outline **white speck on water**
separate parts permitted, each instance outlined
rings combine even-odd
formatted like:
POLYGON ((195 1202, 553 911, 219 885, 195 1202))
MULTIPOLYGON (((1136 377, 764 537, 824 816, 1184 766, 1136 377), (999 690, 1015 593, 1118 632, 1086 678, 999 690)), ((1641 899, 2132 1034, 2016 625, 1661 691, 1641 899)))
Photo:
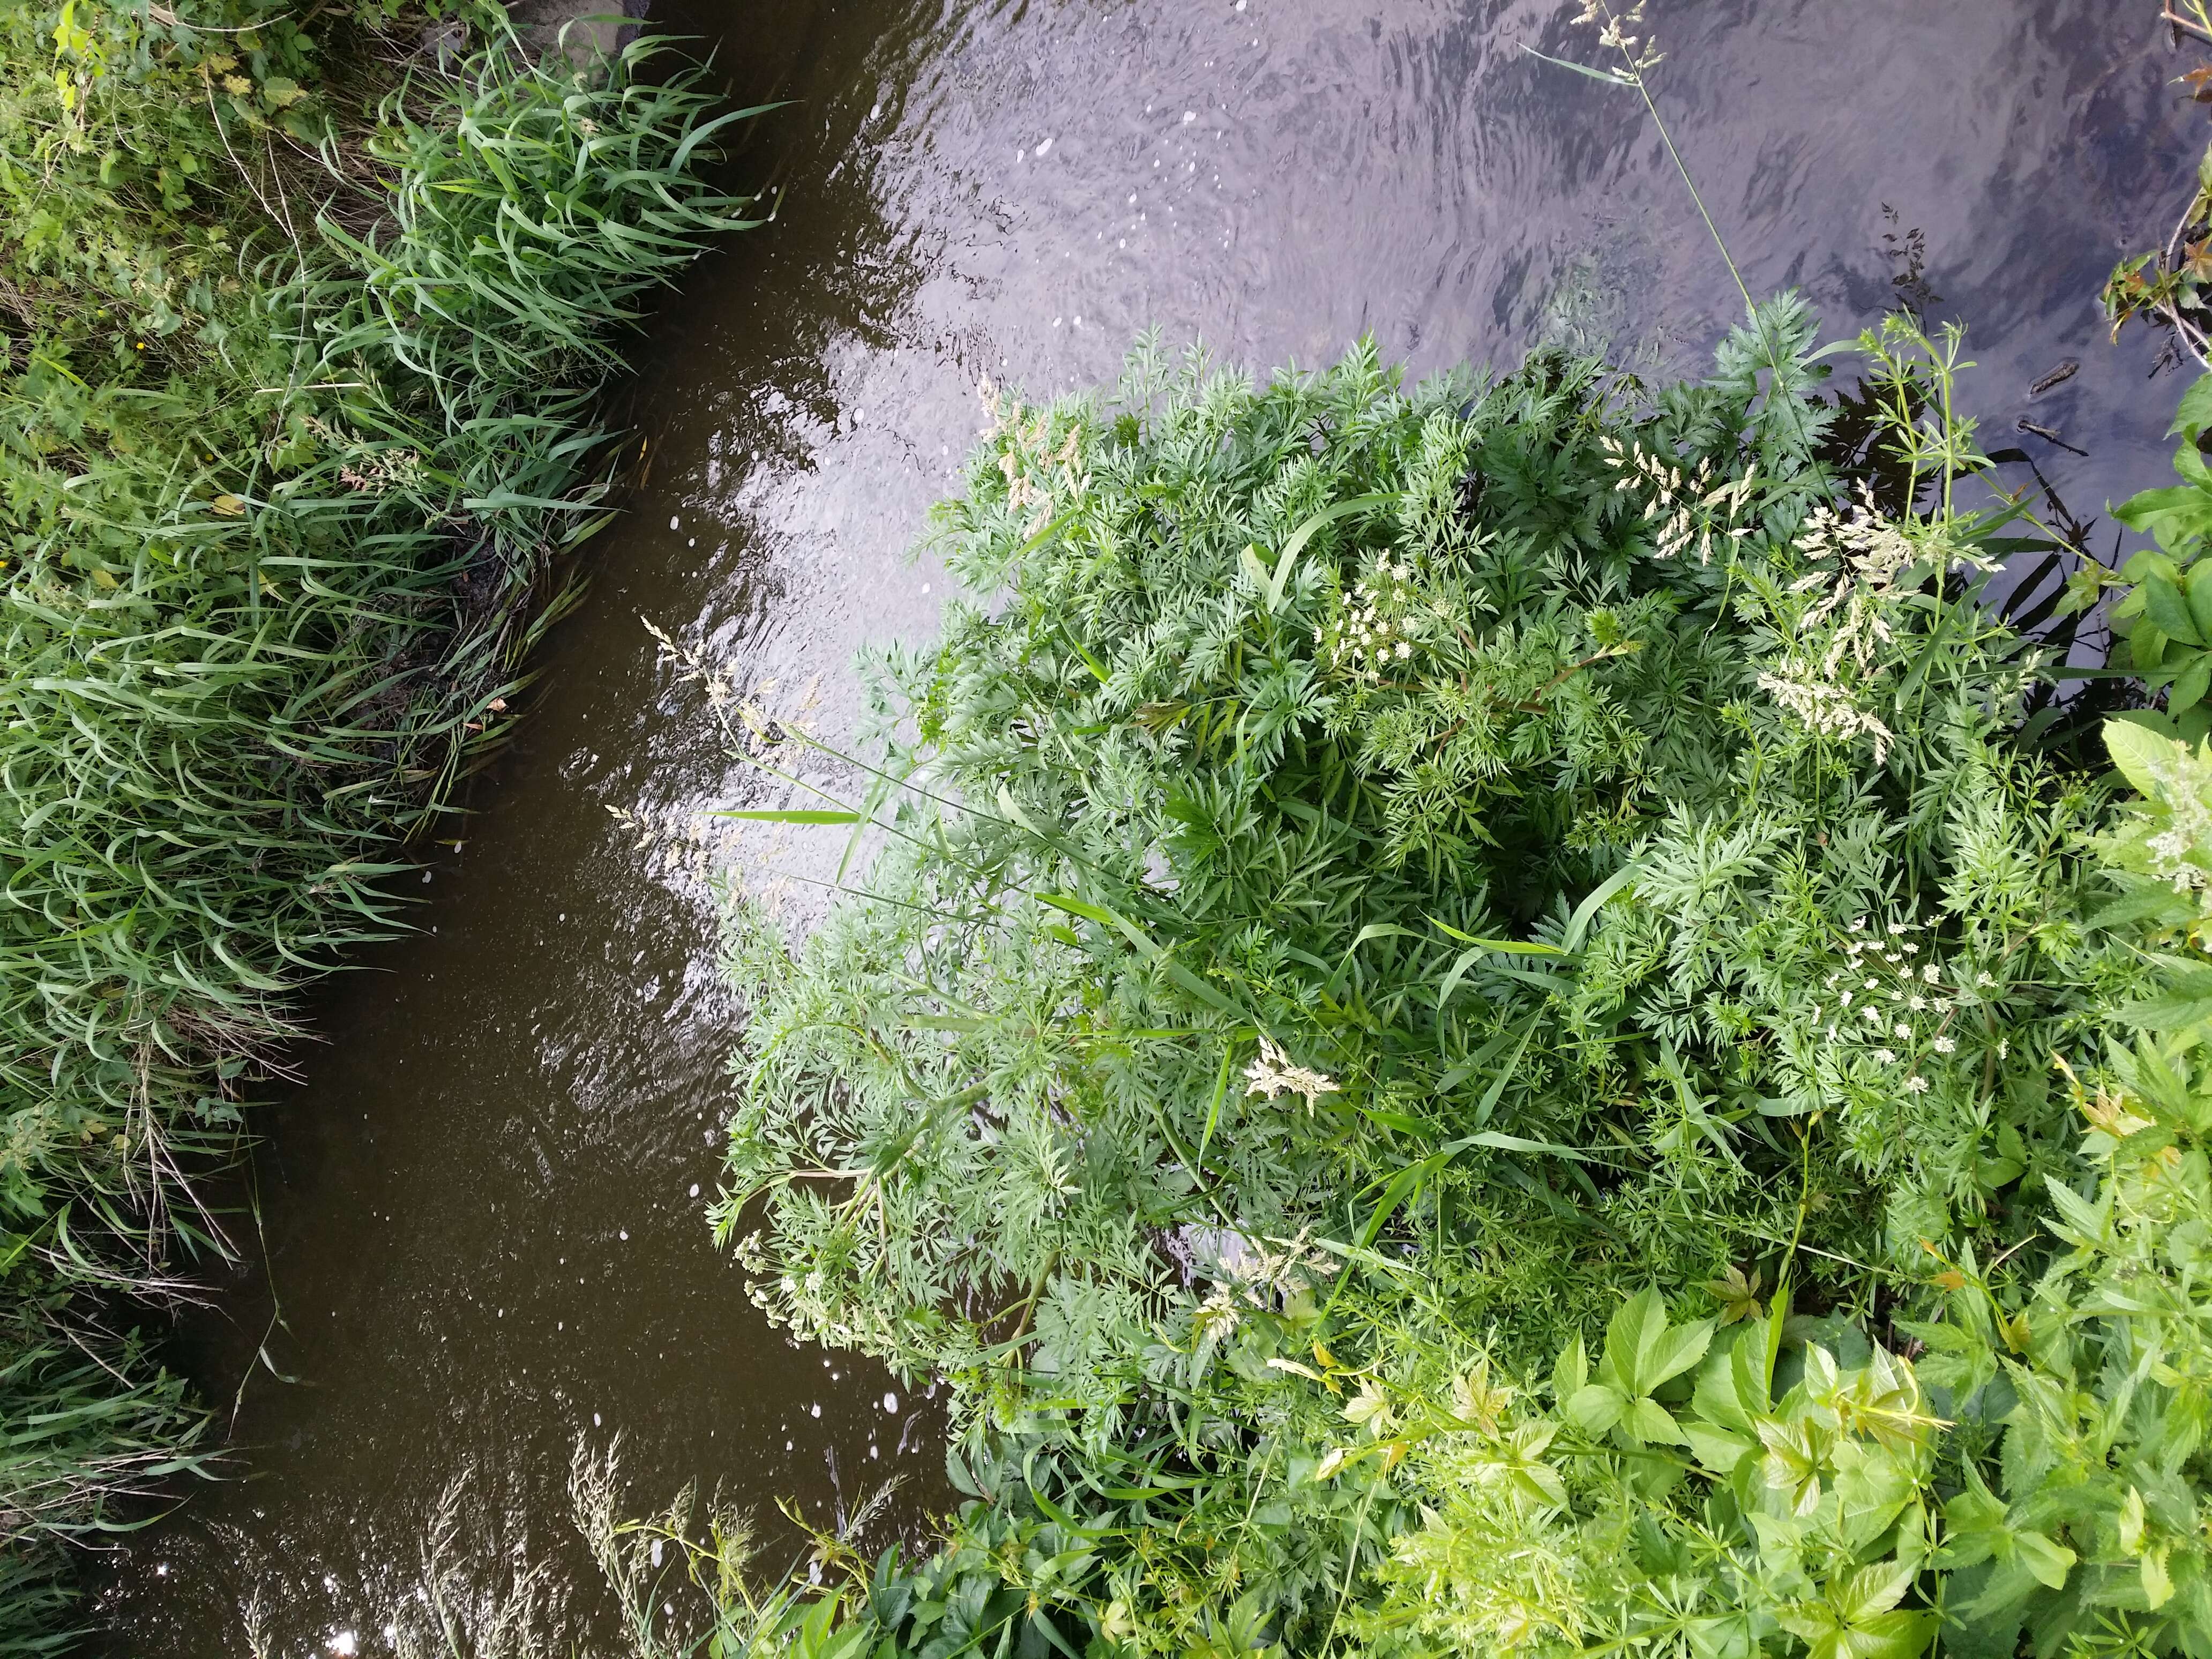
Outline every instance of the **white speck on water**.
POLYGON ((602 1426, 602 1418, 599 1413, 594 1412, 593 1416, 594 1427, 602 1426))
POLYGON ((673 530, 679 528, 680 520, 680 515, 672 515, 669 524, 669 529, 673 530))
POLYGON ((1127 198, 1127 204, 1133 205, 1136 204, 1138 198, 1137 193, 1132 192, 1127 198))
POLYGON ((898 1407, 898 1399, 895 1392, 887 1392, 883 1397, 883 1407, 886 1413, 896 1413, 898 1407))
POLYGON ((793 1441, 787 1439, 786 1444, 786 1449, 787 1452, 793 1449, 793 1441))
POLYGON ((1126 249, 1127 245, 1126 238, 1121 238, 1118 242, 1118 246, 1122 249, 1126 249))
POLYGON ((1056 328, 1060 326, 1064 319, 1062 317, 1055 317, 1053 320, 1051 326, 1056 328))
POLYGON ((349 1629, 337 1632, 331 1638, 326 1644, 329 1651, 343 1659, 357 1652, 358 1644, 356 1633, 349 1629))
POLYGON ((556 1322, 556 1332, 565 1330, 565 1321, 560 1321, 556 1322))
POLYGON ((1040 158, 1045 155, 1051 149, 1054 140, 1049 136, 1034 147, 1032 155, 1040 158))
POLYGON ((695 1199, 700 1194, 700 1183, 695 1182, 690 1184, 689 1191, 690 1196, 695 1199))
POLYGON ((871 1459, 877 1459, 879 1455, 879 1449, 878 1445, 872 1443, 869 1445, 869 1455, 871 1459))
POLYGON ((1235 11, 1240 14, 1244 12, 1247 9, 1247 0, 1236 0, 1235 11))
POLYGON ((1072 327, 1079 330, 1082 325, 1082 319, 1079 314, 1073 319, 1072 327))
POLYGON ((623 1241, 627 1241, 629 1236, 625 1229, 619 1231, 619 1238, 623 1241))
POLYGON ((157 1577, 167 1577, 170 1569, 167 1563, 161 1563, 156 1565, 155 1572, 157 1577))
MULTIPOLYGON (((880 117, 882 107, 879 100, 871 109, 869 118, 872 122, 880 117)), ((1239 0, 1237 9, 1241 11, 1243 8, 1243 0, 1239 0)))
POLYGON ((1188 110, 1183 114, 1182 119, 1185 125, 1194 122, 1197 118, 1195 112, 1188 110))
POLYGON ((425 871, 422 877, 422 882, 427 884, 432 881, 432 872, 425 871))
POLYGON ((931 592, 931 583, 923 583, 921 587, 921 595, 927 597, 931 592))
POLYGON ((818 1402, 810 1405, 810 1415, 817 1419, 821 1415, 821 1407, 818 1402))
POLYGON ((688 539, 687 547, 696 548, 696 538, 688 539))

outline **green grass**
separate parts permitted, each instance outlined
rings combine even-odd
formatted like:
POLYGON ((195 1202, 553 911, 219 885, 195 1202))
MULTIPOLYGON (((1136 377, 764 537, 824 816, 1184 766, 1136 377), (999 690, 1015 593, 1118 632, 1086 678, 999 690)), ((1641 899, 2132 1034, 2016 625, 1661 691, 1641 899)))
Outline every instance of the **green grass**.
POLYGON ((0 392, 0 1381, 10 1401, 0 1482, 9 1578, 0 1585, 0 1653, 30 1650, 53 1628, 50 1542, 117 1522, 115 1498, 186 1462, 198 1419, 124 1327, 113 1295, 159 1291, 177 1255, 225 1248, 186 1190, 191 1174, 234 1151, 262 1059, 292 1032, 300 984, 404 921, 385 885, 518 714, 530 647, 562 605, 562 559, 604 522, 611 448, 592 410, 647 299, 716 234, 754 222, 705 176, 733 113, 648 42, 591 73, 530 60, 498 23, 453 71, 374 72, 377 17, 331 18, 329 51, 287 19, 222 9, 10 15, 0 93, 0 296, 14 322, 0 392))

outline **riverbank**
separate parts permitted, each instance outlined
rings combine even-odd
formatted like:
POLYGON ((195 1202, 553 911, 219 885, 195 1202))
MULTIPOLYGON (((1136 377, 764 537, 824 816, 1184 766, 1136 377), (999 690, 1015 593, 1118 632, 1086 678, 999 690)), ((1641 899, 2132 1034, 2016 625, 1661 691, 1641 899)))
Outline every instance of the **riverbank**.
MULTIPOLYGON (((759 1505, 788 1496, 833 1526, 830 1449, 851 1497, 906 1439, 881 1402, 915 1392, 759 1331, 698 1227, 664 1211, 715 1186, 703 1135, 736 1105, 713 1060, 737 1015, 719 998, 687 869, 698 811, 776 802, 769 782, 732 780, 700 726, 703 692, 652 674, 640 613, 710 655, 747 694, 793 709, 819 674, 825 733, 862 717, 845 663, 862 641, 932 637, 945 573, 900 554, 958 477, 981 374, 1042 391, 1110 381, 1129 334, 1151 319, 1245 364, 1332 360, 1371 320, 1389 360, 1520 362, 1561 250, 1589 246, 1593 199, 1668 210, 1605 228, 1595 270, 1629 296, 1606 320, 1632 344, 1651 318, 1696 338, 1741 307, 1710 249, 1680 234, 1679 185, 1612 92, 1527 60, 1514 40, 1443 16, 1365 41, 1361 26, 1255 3, 1247 9, 959 8, 960 27, 903 6, 799 6, 777 17, 802 67, 768 82, 808 113, 767 124, 803 215, 696 270, 649 355, 637 402, 656 461, 592 559, 605 583, 561 632, 557 683, 485 786, 501 801, 428 889, 432 934, 377 952, 378 975, 346 975, 301 1101, 261 1165, 288 1212, 270 1220, 288 1322, 271 1353, 308 1389, 255 1384, 236 1434, 258 1474, 129 1542, 118 1627, 161 1651, 225 1653, 249 1596, 268 1609, 272 1651, 307 1651, 409 1620, 421 1518, 460 1469, 479 1470, 489 1595, 519 1528, 560 1542, 568 1436, 620 1433, 636 1511, 691 1480, 759 1505), (1339 222, 1349 200, 1353 233, 1285 242, 1261 226, 1339 222)), ((2148 351, 2109 352, 2088 306, 2128 201, 2092 185, 2169 145, 2164 64, 2100 58, 2104 8, 2008 3, 2002 26, 1894 4, 1875 21, 1767 5, 1679 45, 1669 95, 1725 112, 1683 138, 1702 179, 1797 138, 1809 76, 1832 106, 1909 112, 1911 143, 1876 114, 1803 135, 1802 194, 1706 184, 1731 239, 1774 252, 1757 292, 1804 260, 1829 326, 1847 334, 1888 295, 1880 200, 1928 227, 1929 282, 1976 321, 1971 398, 2001 433, 2021 413, 2096 454, 2044 463, 2070 500, 2117 499, 2163 470, 2167 407, 2142 398, 2148 351), (2020 241, 2047 256, 1992 289, 1981 254, 2020 241), (2068 356, 2081 372, 2032 404, 2014 403, 2068 356), (1887 29, 1911 24, 1940 39, 1900 62, 1887 29), (2022 90, 2100 77, 2100 94, 2059 101, 2022 90)), ((913 1534, 934 1484, 913 1474, 865 1547, 913 1534)))
POLYGON ((0 1645, 27 1650, 63 1617, 67 1547, 116 1524, 119 1502, 191 1468, 206 1449, 200 1411, 149 1356, 142 1328, 238 1223, 195 1206, 191 1175, 234 1154, 270 1053, 293 1034, 295 988, 406 920, 392 881, 450 820, 459 786, 521 713, 530 646, 561 609, 560 561, 601 526, 611 455, 592 408, 647 295, 750 208, 703 178, 730 122, 687 71, 665 76, 650 44, 632 44, 605 70, 530 61, 495 11, 424 17, 325 15, 316 31, 270 7, 93 14, 71 7, 7 21, 8 114, 0 132, 0 268, 9 313, 0 654, 7 670, 0 838, 9 903, 0 918, 4 1302, 0 1332, 9 1439, 0 1645))

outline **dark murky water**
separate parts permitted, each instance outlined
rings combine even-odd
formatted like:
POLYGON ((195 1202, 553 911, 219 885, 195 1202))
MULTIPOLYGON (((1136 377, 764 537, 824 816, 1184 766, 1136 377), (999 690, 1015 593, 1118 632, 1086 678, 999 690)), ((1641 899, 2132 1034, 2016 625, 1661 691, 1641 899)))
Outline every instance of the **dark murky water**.
MULTIPOLYGON (((634 399, 653 459, 627 520, 594 549, 595 590, 546 651, 543 700, 423 894, 425 934, 380 951, 337 988, 257 1165, 267 1259, 190 1346, 210 1393, 236 1407, 237 1480, 125 1544, 101 1588, 118 1651, 196 1657, 245 1652, 241 1609, 258 1598, 271 1655, 383 1650, 382 1629, 413 1597, 423 1518, 465 1468, 464 1539, 488 1553, 524 1544, 576 1571, 563 1489, 576 1437, 619 1433, 641 1509, 696 1478, 765 1509, 782 1493, 823 1516, 891 1469, 911 1473, 910 1514, 933 1495, 935 1418, 873 1372, 795 1350, 763 1324, 705 1235, 732 1016, 714 973, 711 915, 694 874, 610 818, 612 805, 665 826, 752 787, 726 772, 695 694, 655 665, 640 616, 660 621, 771 700, 820 680, 827 727, 850 714, 853 648, 931 629, 942 577, 903 556, 974 432, 979 375, 1047 394, 1111 378, 1130 336, 1150 324, 1259 367, 1330 358, 1363 330, 1420 368, 1517 356, 1549 337, 1675 368, 1698 363, 1740 306, 1638 103, 1522 54, 1591 55, 1565 0, 781 1, 688 15, 741 92, 796 100, 762 125, 746 166, 788 190, 782 220, 707 261, 665 308, 634 399)), ((2203 133, 2166 81, 2181 69, 2139 0, 1657 0, 1658 98, 1755 293, 1802 284, 1839 334, 1873 319, 1893 294, 1884 234, 1922 228, 1936 315, 1966 319, 1981 368, 1968 386, 1992 443, 2025 442, 2079 513, 2160 478, 2176 381, 2146 386, 2152 342, 2106 344, 2094 296, 2117 256, 2164 237, 2203 133), (2031 406, 2029 387, 2068 357, 2081 372, 2031 406), (2023 414, 2089 453, 2013 435, 2023 414)))

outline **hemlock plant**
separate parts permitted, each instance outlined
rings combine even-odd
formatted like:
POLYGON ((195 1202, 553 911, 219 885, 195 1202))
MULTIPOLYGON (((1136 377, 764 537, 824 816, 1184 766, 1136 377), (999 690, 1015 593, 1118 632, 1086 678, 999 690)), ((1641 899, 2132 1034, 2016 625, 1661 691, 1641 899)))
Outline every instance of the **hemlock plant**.
POLYGON ((1987 584, 2018 507, 1960 508, 1972 432, 1948 416, 1959 344, 1895 321, 1865 338, 1872 433, 1855 466, 1813 364, 1813 319, 1791 300, 1759 309, 1703 384, 1654 388, 1553 355, 1500 379, 1405 385, 1364 345, 1334 369, 1253 383, 1140 347, 1115 398, 1032 409, 987 388, 992 426, 938 532, 964 590, 936 645, 876 660, 882 758, 838 757, 748 705, 729 729, 760 765, 819 794, 831 760, 866 788, 827 813, 881 848, 803 942, 739 893, 729 962, 751 1006, 719 1223, 774 1319, 951 1386, 960 1514, 929 1560, 892 1555, 816 1595, 717 1606, 715 1640, 857 1653, 1626 1652, 1902 1659, 1923 1652, 2206 1652, 2212 1614, 2197 1495, 2205 1415, 2206 1060, 2192 1034, 2212 1005, 2194 949, 2212 848, 2212 767, 2154 713, 2114 723, 2114 751, 2147 804, 2123 806, 2084 705, 2055 700, 2045 651, 2004 624, 1987 584))

